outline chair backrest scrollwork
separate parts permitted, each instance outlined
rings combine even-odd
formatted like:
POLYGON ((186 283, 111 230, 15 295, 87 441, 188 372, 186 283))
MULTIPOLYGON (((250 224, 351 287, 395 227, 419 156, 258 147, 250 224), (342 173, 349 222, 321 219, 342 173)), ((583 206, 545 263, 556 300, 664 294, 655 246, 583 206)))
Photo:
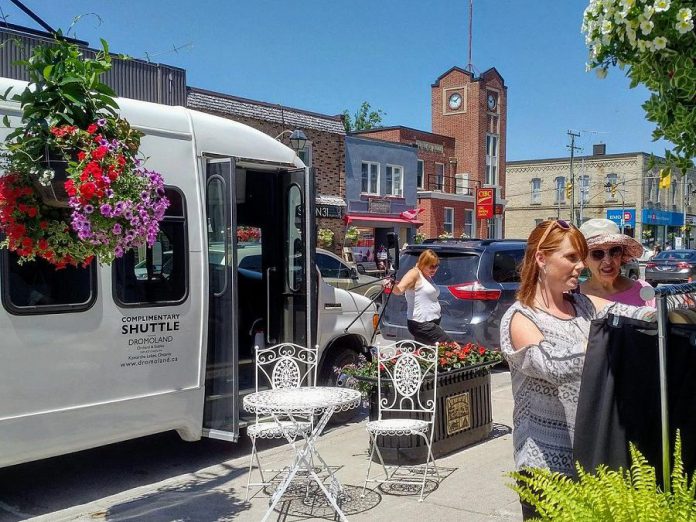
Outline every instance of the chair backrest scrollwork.
POLYGON ((409 340, 405 340, 383 346, 377 346, 378 376, 379 419, 383 411, 412 413, 419 412, 434 413, 436 406, 437 361, 438 351, 437 346, 430 346, 409 340), (433 379, 432 391, 423 392, 422 388, 425 379, 433 379))
POLYGON ((281 343, 273 346, 262 348, 255 346, 256 380, 256 391, 259 391, 259 386, 265 384, 274 389, 279 388, 296 388, 302 386, 316 386, 318 355, 318 346, 308 348, 292 343, 281 343))

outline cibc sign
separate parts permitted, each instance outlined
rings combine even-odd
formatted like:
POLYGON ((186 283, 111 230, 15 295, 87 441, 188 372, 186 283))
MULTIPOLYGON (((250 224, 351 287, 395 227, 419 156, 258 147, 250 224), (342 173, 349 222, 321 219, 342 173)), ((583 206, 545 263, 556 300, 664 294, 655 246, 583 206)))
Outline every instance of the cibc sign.
POLYGON ((476 188, 476 215, 478 219, 491 219, 494 215, 494 204, 495 188, 476 188))

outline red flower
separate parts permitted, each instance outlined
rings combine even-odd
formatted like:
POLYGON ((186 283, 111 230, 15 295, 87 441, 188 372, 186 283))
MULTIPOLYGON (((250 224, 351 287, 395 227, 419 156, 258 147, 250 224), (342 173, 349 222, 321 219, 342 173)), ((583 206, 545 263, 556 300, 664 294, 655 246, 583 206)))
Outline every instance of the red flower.
POLYGON ((94 133, 98 130, 98 126, 96 124, 92 124, 87 127, 87 131, 89 134, 93 134, 94 133))
POLYGON ((33 243, 32 239, 28 237, 24 237, 22 240, 22 246, 30 251, 33 247, 33 243))
POLYGON ((76 195, 77 193, 73 180, 67 180, 64 184, 65 189, 67 194, 72 197, 76 195))
POLYGON ((480 355, 484 355, 486 353, 486 349, 482 347, 479 347, 479 351, 478 349, 480 355))
POLYGON ((77 155, 79 161, 83 161, 85 159, 86 155, 87 154, 83 151, 79 151, 77 155))
POLYGON ((93 151, 91 155, 93 159, 98 160, 100 160, 104 158, 108 152, 108 148, 107 147, 102 145, 97 148, 97 149, 93 151))
POLYGON ((84 199, 89 200, 95 195, 97 188, 95 182, 85 182, 80 188, 80 194, 84 199))
POLYGON ((27 208, 26 212, 29 217, 32 218, 36 217, 38 210, 36 207, 32 206, 27 208))
POLYGON ((46 239, 42 238, 38 241, 38 245, 39 249, 44 251, 48 249, 48 243, 46 239))

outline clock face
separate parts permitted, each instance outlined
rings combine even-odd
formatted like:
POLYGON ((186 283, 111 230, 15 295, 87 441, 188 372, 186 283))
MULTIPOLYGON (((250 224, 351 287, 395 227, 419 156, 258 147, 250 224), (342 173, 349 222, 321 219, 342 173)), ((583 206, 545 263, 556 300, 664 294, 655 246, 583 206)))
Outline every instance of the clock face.
POLYGON ((494 110, 496 106, 496 99, 494 95, 492 94, 488 94, 487 101, 487 105, 490 110, 494 110))
POLYGON ((461 107, 462 101, 462 96, 458 93, 453 93, 449 98, 448 102, 450 109, 456 110, 457 109, 461 107))

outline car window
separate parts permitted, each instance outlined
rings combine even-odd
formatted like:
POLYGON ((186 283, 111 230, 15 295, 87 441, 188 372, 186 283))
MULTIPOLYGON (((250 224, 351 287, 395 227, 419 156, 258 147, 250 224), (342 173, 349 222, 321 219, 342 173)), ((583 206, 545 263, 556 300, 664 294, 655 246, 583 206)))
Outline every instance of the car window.
POLYGON ((321 274, 323 278, 350 278, 351 275, 349 267, 333 257, 319 252, 316 253, 316 262, 321 274))
MULTIPOLYGON (((455 284, 470 282, 477 280, 477 276, 479 260, 479 255, 475 253, 448 253, 438 253, 440 260, 440 266, 433 278, 434 283, 447 286, 455 284)), ((421 252, 405 252, 400 258, 400 266, 397 278, 401 278, 407 271, 415 266, 421 252)))
POLYGON ((507 251, 500 251, 495 253, 493 261, 492 274, 493 280, 500 283, 513 282, 520 282, 519 270, 524 254, 524 250, 509 250, 507 251))
POLYGON ((657 255, 654 259, 659 260, 685 260, 694 258, 694 252, 688 251, 664 251, 657 255))

